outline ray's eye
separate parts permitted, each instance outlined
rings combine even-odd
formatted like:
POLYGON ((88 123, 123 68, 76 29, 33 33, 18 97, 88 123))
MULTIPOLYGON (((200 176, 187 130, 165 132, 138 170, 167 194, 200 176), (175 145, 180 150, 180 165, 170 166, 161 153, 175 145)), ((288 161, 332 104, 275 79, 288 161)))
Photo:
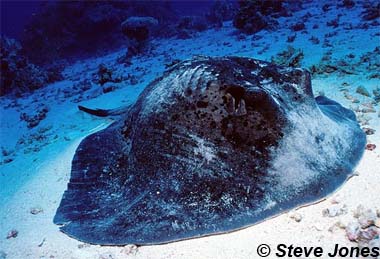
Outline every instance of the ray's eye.
POLYGON ((245 88, 241 86, 237 85, 233 85, 228 87, 226 92, 232 96, 235 101, 234 104, 234 109, 238 109, 240 102, 243 97, 245 93, 245 88))

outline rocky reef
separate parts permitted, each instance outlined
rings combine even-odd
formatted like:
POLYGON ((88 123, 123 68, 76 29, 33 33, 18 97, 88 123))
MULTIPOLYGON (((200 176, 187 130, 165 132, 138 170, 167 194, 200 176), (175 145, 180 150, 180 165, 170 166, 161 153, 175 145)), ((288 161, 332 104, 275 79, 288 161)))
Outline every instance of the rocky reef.
POLYGON ((59 71, 55 70, 48 71, 43 68, 29 62, 28 58, 22 54, 22 47, 16 40, 5 37, 1 37, 0 46, 1 73, 0 90, 0 95, 5 95, 11 93, 19 94, 37 89, 49 83, 61 78, 59 71))
POLYGON ((128 56, 132 56, 136 54, 141 53, 148 47, 148 40, 150 35, 155 27, 158 26, 158 21, 152 17, 138 17, 134 16, 130 17, 121 24, 122 31, 124 35, 128 38, 128 56))
POLYGON ((252 0, 248 1, 239 1, 239 9, 237 13, 234 18, 233 23, 236 28, 248 34, 252 34, 257 32, 263 29, 274 29, 278 24, 276 18, 283 16, 288 16, 289 14, 284 0, 252 0))
POLYGON ((213 27, 221 27, 223 22, 232 18, 236 10, 236 4, 226 1, 217 1, 202 13, 198 15, 180 15, 170 2, 163 3, 159 1, 72 1, 66 2, 57 1, 53 2, 43 2, 38 10, 32 17, 30 21, 25 27, 20 40, 23 47, 22 52, 32 63, 40 66, 50 64, 62 59, 69 61, 73 61, 93 55, 104 54, 127 45, 129 56, 140 54, 148 49, 149 35, 157 38, 166 37, 191 38, 197 32, 213 27))
POLYGON ((176 13, 171 9, 170 4, 163 4, 159 2, 151 1, 77 1, 59 2, 46 2, 27 25, 23 34, 22 43, 31 60, 37 64, 44 64, 54 60, 63 58, 67 59, 88 56, 92 54, 108 52, 125 44, 125 40, 122 32, 120 26, 127 18, 134 16, 143 16, 152 17, 165 24, 169 23, 176 17, 176 13))
POLYGON ((217 27, 222 27, 223 22, 228 20, 232 20, 236 14, 237 10, 237 6, 232 2, 224 0, 219 0, 214 2, 209 11, 206 12, 205 16, 209 24, 213 25, 217 27))
POLYGON ((363 4, 364 9, 362 13, 362 19, 366 21, 369 21, 374 20, 380 18, 380 3, 372 3, 368 2, 363 4))

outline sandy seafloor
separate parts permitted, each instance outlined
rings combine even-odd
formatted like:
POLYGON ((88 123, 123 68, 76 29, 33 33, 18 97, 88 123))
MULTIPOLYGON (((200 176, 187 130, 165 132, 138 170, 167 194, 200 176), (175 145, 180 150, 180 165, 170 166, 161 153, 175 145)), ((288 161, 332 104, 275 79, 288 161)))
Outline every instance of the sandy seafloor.
POLYGON ((356 111, 356 115, 369 123, 365 126, 376 130, 375 134, 368 136, 368 143, 375 143, 378 147, 372 151, 366 150, 353 176, 330 197, 316 204, 301 208, 239 231, 162 245, 137 247, 129 246, 123 247, 101 246, 84 244, 63 234, 52 221, 70 176, 71 160, 78 145, 85 136, 108 125, 112 120, 92 117, 77 110, 78 103, 92 107, 111 108, 134 102, 138 95, 149 82, 164 71, 164 65, 175 59, 189 58, 193 55, 209 55, 213 56, 234 55, 267 60, 290 45, 303 50, 305 56, 302 62, 303 67, 318 64, 324 54, 331 49, 333 59, 344 59, 351 62, 346 56, 351 53, 355 55, 354 61, 358 62, 361 55, 380 46, 380 26, 371 26, 367 29, 355 28, 362 23, 359 18, 360 10, 343 8, 324 13, 309 3, 308 8, 295 13, 295 17, 280 19, 281 28, 274 31, 262 31, 258 33, 263 38, 248 36, 239 40, 231 22, 226 22, 222 29, 205 31, 190 39, 185 40, 175 39, 153 40, 154 49, 150 55, 133 58, 131 67, 116 63, 117 58, 125 53, 124 49, 109 55, 80 61, 66 68, 64 72, 65 80, 48 86, 16 101, 3 96, 0 100, 1 132, 1 146, 14 151, 11 162, 0 165, 0 250, 6 253, 9 258, 258 258, 256 251, 258 245, 265 243, 274 249, 280 243, 304 246, 321 246, 327 254, 336 243, 345 246, 354 246, 358 244, 349 241, 343 229, 335 226, 337 222, 345 222, 352 219, 354 210, 360 205, 369 209, 380 210, 380 109, 378 105, 373 105, 374 112, 360 112, 374 99, 356 93, 357 86, 363 86, 370 92, 380 86, 380 78, 369 79, 368 75, 374 72, 360 69, 352 74, 332 73, 313 77, 312 83, 315 96, 322 92, 327 96, 356 111), (106 94, 101 94, 100 86, 94 83, 87 92, 73 91, 73 84, 86 78, 91 80, 100 62, 111 68, 115 74, 126 75, 131 74, 137 76, 138 82, 135 86, 125 82, 115 84, 116 90, 106 94), (50 108, 47 117, 34 130, 28 130, 25 122, 19 120, 20 112, 31 113, 43 104, 50 108), (311 16, 306 23, 307 33, 298 32, 294 43, 286 43, 287 36, 293 34, 288 27, 301 16, 310 11, 311 16), (330 207, 336 202, 347 209, 345 214, 333 217, 324 217, 322 211, 330 207), (338 13, 342 14, 339 28, 325 27, 326 22, 336 17, 338 13), (339 33, 329 38, 332 47, 322 47, 324 34, 335 31, 339 33), (17 238, 5 239, 11 228, 19 231, 17 238), (319 37, 321 44, 312 44, 308 39, 312 36, 319 37), (15 145, 21 136, 33 141, 15 145), (30 213, 31 208, 40 208, 44 211, 35 215, 30 213), (352 96, 361 102, 355 104, 348 96, 352 96), (353 23, 355 29, 347 29, 347 23, 353 23), (313 24, 319 24, 319 29, 312 29, 313 24), (341 89, 342 85, 347 89, 346 93, 341 89), (38 132, 39 139, 32 135, 38 132), (78 102, 81 95, 84 101, 78 102), (295 214, 299 222, 294 219, 295 214))

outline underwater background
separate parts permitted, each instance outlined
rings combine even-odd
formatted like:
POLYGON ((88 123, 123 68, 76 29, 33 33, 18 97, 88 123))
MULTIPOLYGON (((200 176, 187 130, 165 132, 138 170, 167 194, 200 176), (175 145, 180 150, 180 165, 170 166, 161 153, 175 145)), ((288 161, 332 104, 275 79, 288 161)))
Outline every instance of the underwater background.
MULTIPOLYGON (((274 247, 279 243, 293 242, 298 245, 318 245, 328 249, 336 243, 347 246, 379 247, 380 187, 380 3, 376 0, 303 1, 281 0, 275 1, 253 0, 244 1, 0 1, 1 17, 0 159, 0 258, 146 258, 244 258, 256 256, 256 247, 263 242, 274 247), (71 162, 78 144, 88 135, 105 128, 113 122, 112 118, 94 117, 79 111, 77 106, 110 109, 133 104, 146 86, 174 64, 198 55, 215 57, 230 56, 247 57, 272 62, 277 65, 304 68, 310 70, 314 96, 325 96, 352 110, 367 137, 366 150, 351 179, 335 193, 322 202, 290 212, 237 232, 156 246, 139 247, 132 245, 120 247, 90 245, 65 236, 52 221, 70 178, 71 162)), ((298 165, 288 164, 289 169, 298 165)))

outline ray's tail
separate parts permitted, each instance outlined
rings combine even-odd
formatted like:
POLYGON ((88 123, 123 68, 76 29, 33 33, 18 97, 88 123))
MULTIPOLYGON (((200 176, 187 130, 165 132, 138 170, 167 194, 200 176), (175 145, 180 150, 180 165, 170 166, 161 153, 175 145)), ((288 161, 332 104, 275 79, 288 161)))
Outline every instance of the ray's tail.
POLYGON ((121 115, 129 110, 130 106, 130 105, 114 109, 93 109, 78 105, 78 109, 85 112, 95 116, 102 117, 106 117, 110 116, 121 115))

